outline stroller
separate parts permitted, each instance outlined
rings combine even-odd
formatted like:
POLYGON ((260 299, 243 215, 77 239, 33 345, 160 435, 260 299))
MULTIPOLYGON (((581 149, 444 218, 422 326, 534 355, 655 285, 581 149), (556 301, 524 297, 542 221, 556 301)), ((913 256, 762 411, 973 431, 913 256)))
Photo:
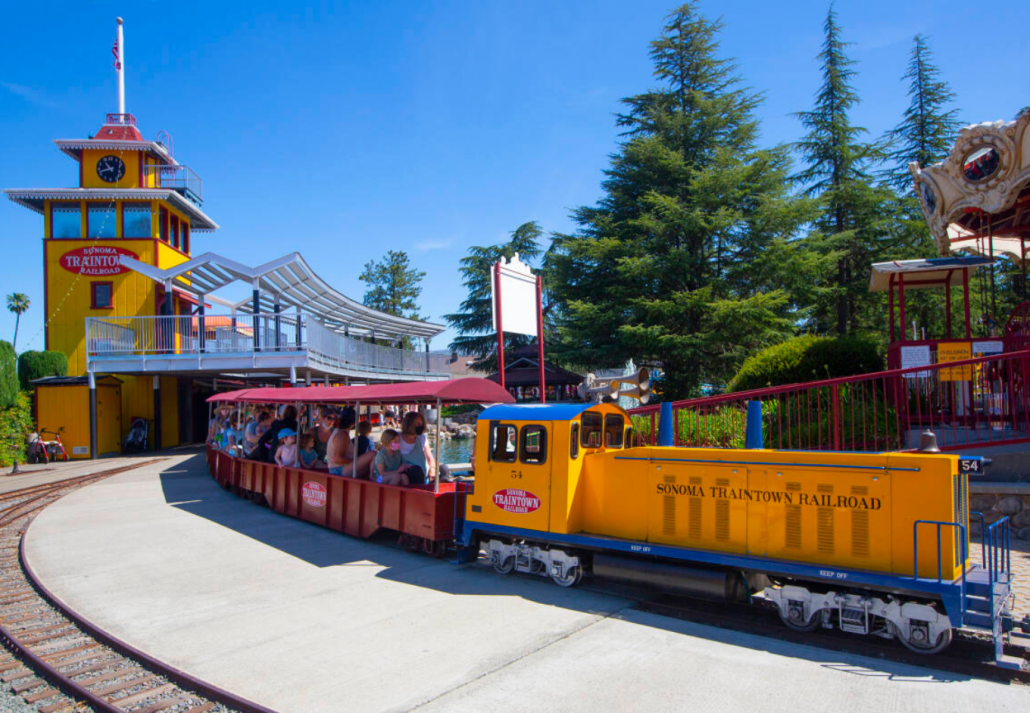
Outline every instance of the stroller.
POLYGON ((146 451, 148 447, 147 443, 149 426, 149 422, 142 418, 133 418, 130 429, 123 442, 122 447, 123 454, 128 454, 142 452, 146 451))

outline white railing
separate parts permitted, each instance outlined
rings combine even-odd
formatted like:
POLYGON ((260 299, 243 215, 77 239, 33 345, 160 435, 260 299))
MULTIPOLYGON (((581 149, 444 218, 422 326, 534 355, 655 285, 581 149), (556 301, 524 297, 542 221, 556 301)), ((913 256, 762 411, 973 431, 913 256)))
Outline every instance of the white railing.
POLYGON ((165 188, 175 190, 198 205, 203 202, 202 189, 202 179, 186 165, 147 165, 143 167, 144 173, 144 186, 152 188, 165 188))
POLYGON ((304 316, 293 313, 280 314, 190 315, 86 318, 87 359, 92 360, 115 359, 138 356, 270 355, 297 354, 305 356, 314 365, 332 371, 359 371, 442 376, 449 373, 449 355, 386 347, 339 334, 304 316))

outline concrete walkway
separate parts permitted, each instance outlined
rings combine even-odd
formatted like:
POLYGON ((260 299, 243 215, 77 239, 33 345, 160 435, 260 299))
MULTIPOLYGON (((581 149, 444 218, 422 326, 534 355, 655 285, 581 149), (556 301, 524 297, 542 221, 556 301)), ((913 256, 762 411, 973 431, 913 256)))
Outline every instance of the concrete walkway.
POLYGON ((481 565, 459 567, 338 534, 275 514, 224 492, 209 477, 201 457, 195 455, 128 472, 75 492, 44 511, 28 531, 27 554, 34 569, 58 597, 117 637, 199 677, 280 711, 373 711, 424 708, 437 711, 635 711, 730 710, 743 706, 762 711, 963 711, 985 706, 996 711, 1026 711, 1030 705, 1030 688, 1002 685, 727 631, 638 612, 623 599, 580 589, 564 590, 544 580, 499 576, 481 565))

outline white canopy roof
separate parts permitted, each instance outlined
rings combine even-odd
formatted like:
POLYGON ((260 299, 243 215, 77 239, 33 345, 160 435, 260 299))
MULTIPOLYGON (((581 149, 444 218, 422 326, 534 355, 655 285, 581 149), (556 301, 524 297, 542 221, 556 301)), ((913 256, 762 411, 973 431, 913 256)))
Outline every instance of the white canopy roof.
POLYGON ((295 307, 314 315, 329 328, 341 333, 346 331, 353 335, 374 334, 383 338, 407 336, 429 338, 443 331, 445 326, 395 316, 373 309, 347 297, 330 286, 314 272, 299 253, 295 252, 253 268, 213 253, 208 252, 175 266, 163 270, 124 255, 120 256, 121 264, 162 284, 171 281, 176 288, 248 313, 252 311, 251 298, 234 304, 208 296, 214 292, 238 281, 260 290, 261 312, 271 314, 277 301, 283 308, 295 307))
POLYGON ((873 292, 888 291, 892 276, 905 275, 905 290, 940 287, 946 279, 949 285, 960 285, 962 281, 962 273, 967 270, 991 264, 992 260, 979 256, 959 256, 944 258, 905 260, 872 264, 869 290, 873 292))

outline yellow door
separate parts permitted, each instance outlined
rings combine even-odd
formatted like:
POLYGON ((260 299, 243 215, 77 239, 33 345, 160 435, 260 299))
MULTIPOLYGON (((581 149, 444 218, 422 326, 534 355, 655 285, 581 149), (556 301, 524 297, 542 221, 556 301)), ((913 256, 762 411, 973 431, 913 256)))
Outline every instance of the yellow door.
POLYGON ((501 526, 543 531, 547 530, 549 517, 551 462, 549 431, 552 423, 502 422, 490 422, 490 434, 486 501, 483 521, 501 526))
POLYGON ((121 413, 121 390, 119 386, 105 385, 98 385, 97 392, 97 403, 98 445, 99 455, 115 453, 120 453, 121 413))

